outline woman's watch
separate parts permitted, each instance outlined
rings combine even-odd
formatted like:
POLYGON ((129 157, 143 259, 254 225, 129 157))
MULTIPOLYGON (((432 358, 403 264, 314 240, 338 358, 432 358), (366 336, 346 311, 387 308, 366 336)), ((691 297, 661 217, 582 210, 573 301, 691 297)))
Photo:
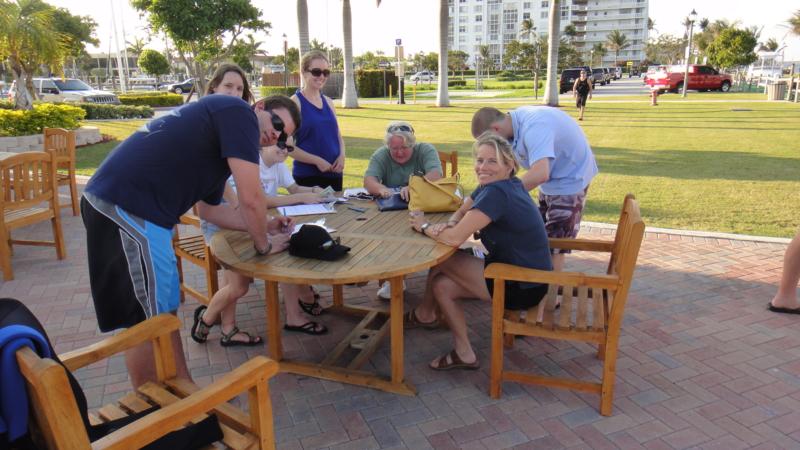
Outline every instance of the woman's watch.
POLYGON ((426 229, 430 227, 431 225, 431 223, 430 222, 426 222, 420 226, 420 232, 423 234, 425 234, 426 229))
POLYGON ((269 255, 272 249, 272 245, 271 241, 267 238, 268 245, 265 251, 262 252, 257 246, 254 242, 254 248, 257 254, 262 256, 269 255))

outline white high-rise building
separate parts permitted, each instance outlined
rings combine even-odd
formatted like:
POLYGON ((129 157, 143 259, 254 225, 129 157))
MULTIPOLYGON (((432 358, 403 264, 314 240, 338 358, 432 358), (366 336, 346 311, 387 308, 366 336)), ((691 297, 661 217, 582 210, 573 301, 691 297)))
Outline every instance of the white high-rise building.
MULTIPOLYGON (((468 62, 472 67, 481 45, 488 45, 491 56, 496 66, 501 63, 505 45, 512 40, 526 41, 520 35, 522 20, 532 19, 538 35, 547 35, 550 0, 449 0, 449 49, 463 51, 469 54, 468 62)), ((613 66, 615 55, 610 49, 601 60, 600 55, 592 55, 591 50, 596 43, 606 44, 608 34, 613 30, 618 30, 626 36, 630 46, 619 52, 618 61, 623 62, 632 61, 636 64, 644 59, 644 49, 648 34, 648 0, 561 0, 561 31, 570 24, 575 26, 577 33, 571 40, 587 63, 593 57, 596 66, 613 66)))

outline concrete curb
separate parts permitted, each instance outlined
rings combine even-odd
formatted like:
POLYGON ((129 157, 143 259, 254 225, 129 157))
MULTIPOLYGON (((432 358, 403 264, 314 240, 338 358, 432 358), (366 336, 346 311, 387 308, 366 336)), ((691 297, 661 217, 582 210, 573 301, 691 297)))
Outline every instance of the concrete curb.
MULTIPOLYGON (((783 238, 760 236, 744 235, 729 233, 683 230, 653 227, 648 226, 645 231, 651 233, 658 233, 685 236, 743 241, 769 243, 782 244, 787 244, 792 240, 789 238, 783 238)), ((611 224, 585 221, 581 221, 582 226, 604 229, 616 230, 617 225, 611 224)))

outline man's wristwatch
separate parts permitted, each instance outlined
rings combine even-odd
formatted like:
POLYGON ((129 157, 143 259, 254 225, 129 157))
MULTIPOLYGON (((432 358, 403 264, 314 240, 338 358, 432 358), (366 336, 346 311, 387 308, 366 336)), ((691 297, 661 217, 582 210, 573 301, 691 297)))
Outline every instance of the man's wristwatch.
POLYGON ((272 243, 268 239, 268 245, 265 251, 262 252, 257 246, 254 242, 254 248, 257 254, 262 256, 270 254, 272 247, 272 243))
POLYGON ((420 228, 420 232, 423 234, 425 234, 425 230, 432 225, 431 224, 430 222, 425 222, 427 223, 422 224, 420 228))

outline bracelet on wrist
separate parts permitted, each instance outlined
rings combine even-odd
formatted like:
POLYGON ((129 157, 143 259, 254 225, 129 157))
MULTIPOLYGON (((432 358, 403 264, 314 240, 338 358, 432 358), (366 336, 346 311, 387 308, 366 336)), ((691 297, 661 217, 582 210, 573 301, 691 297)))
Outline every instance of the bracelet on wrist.
POLYGON ((272 246, 271 240, 270 242, 268 238, 268 245, 266 249, 267 250, 262 251, 258 248, 256 244, 254 242, 254 247, 256 251, 257 254, 263 256, 271 254, 272 246))

